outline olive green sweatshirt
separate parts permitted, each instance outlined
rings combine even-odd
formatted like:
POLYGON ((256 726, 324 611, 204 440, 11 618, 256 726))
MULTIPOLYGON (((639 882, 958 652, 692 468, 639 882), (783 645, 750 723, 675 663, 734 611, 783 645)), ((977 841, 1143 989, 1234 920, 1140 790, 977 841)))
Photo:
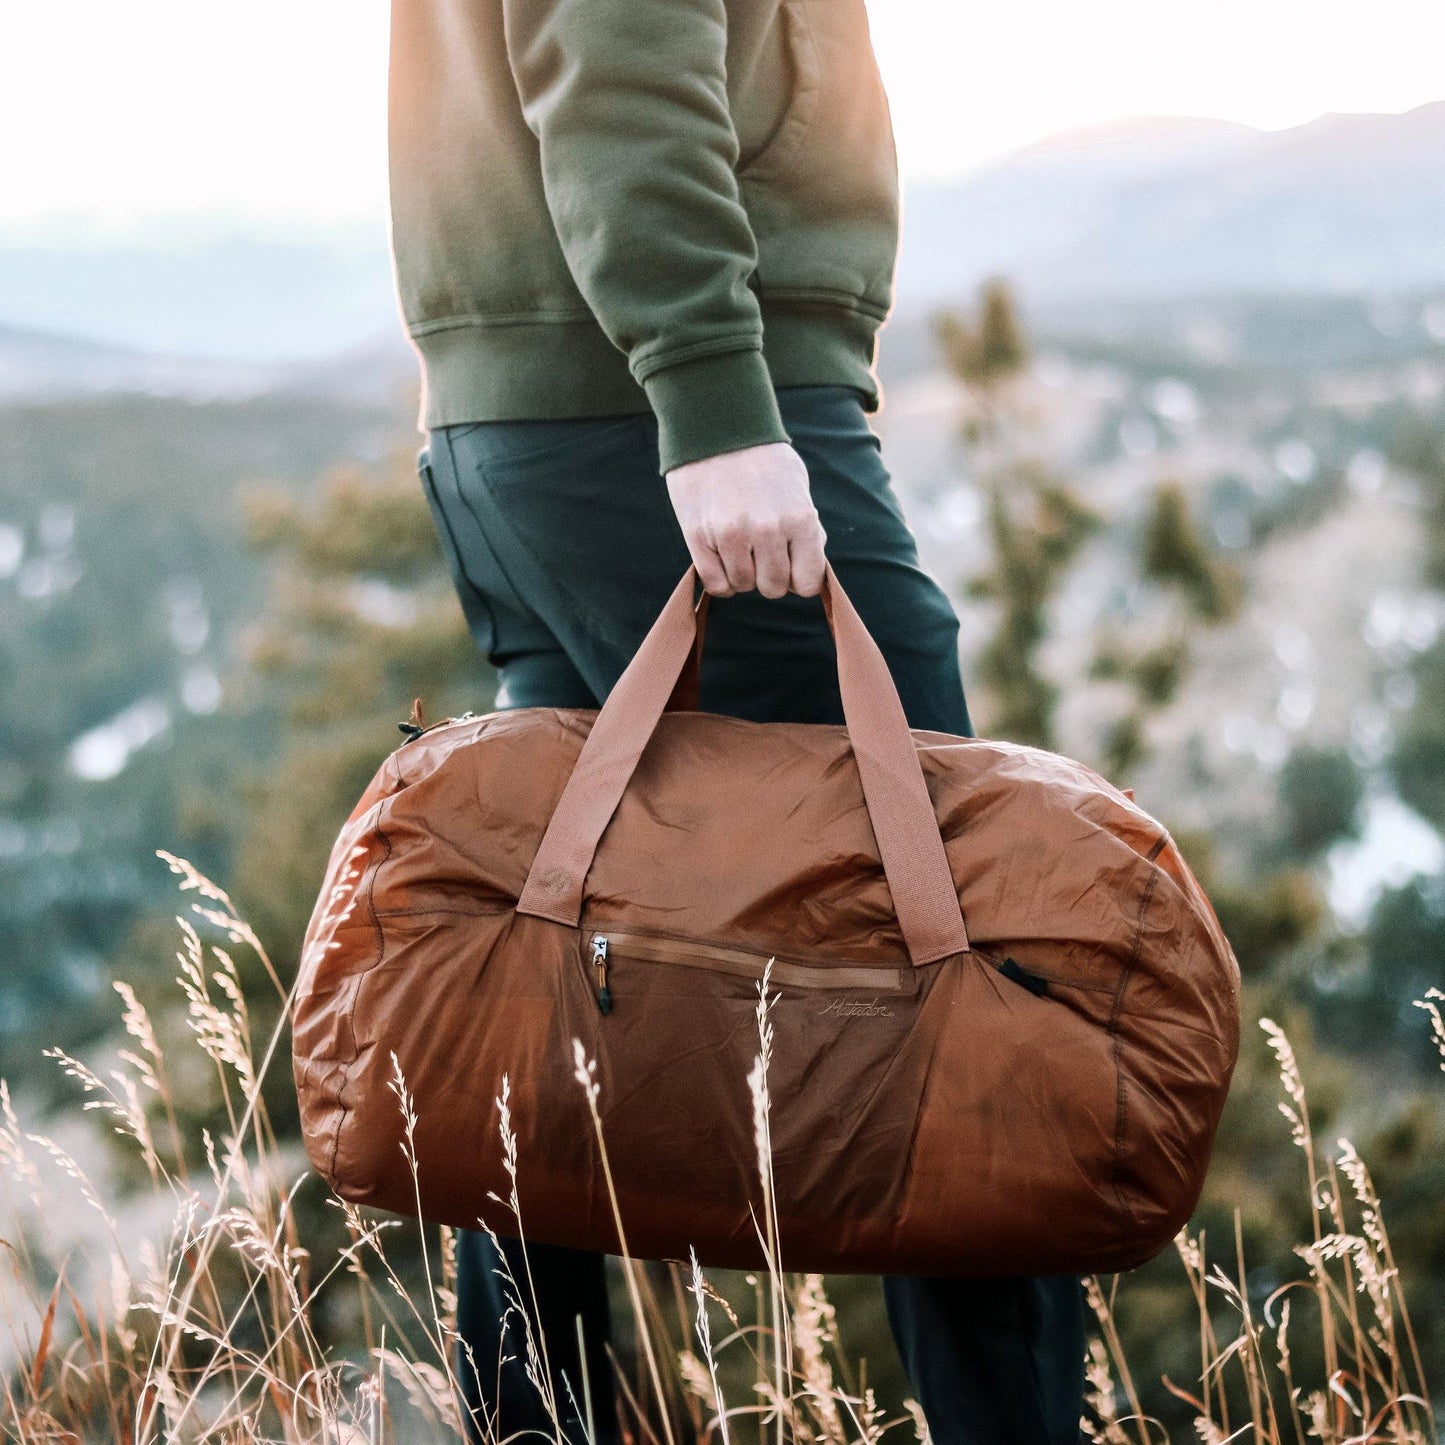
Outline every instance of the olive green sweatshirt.
POLYGON ((423 427, 491 420, 654 411, 659 421, 662 468, 764 442, 786 440, 772 388, 803 383, 851 383, 876 410, 875 333, 890 308, 898 226, 897 168, 888 107, 870 43, 864 0, 393 0, 389 121, 393 253, 403 315, 424 367, 423 427))

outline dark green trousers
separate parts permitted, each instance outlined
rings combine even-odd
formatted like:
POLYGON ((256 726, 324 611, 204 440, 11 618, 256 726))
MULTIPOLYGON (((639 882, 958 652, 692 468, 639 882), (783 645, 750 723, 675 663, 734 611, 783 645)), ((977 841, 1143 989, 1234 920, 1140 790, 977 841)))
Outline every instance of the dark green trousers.
MULTIPOLYGON (((470 631, 500 677, 497 707, 601 705, 691 560, 658 467, 657 423, 648 413, 618 417, 479 423, 434 432, 420 459, 422 479, 470 631)), ((1077 1445, 1082 1401, 1085 1339, 1083 1291, 1077 1278, 982 1280, 890 1278, 883 1283, 893 1334, 937 1445, 1077 1445)), ((958 620, 947 597, 923 570, 857 391, 840 385, 779 388, 782 419, 808 470, 831 565, 887 660, 911 727, 972 735, 958 664, 958 620)), ((769 599, 753 592, 710 601, 700 687, 701 708, 757 721, 843 722, 832 644, 819 597, 769 599)), ((525 1370, 519 1320, 502 1327, 508 1307, 496 1253, 484 1234, 463 1230, 459 1242, 459 1327, 467 1343, 458 1365, 473 1405, 505 1435, 518 1429, 552 1433, 525 1370)), ((617 1440, 604 1346, 609 1326, 602 1256, 533 1245, 528 1251, 559 1402, 584 1401, 576 1321, 582 1320, 597 1445, 617 1440)), ((503 1243, 517 1280, 526 1278, 513 1246, 503 1243)))

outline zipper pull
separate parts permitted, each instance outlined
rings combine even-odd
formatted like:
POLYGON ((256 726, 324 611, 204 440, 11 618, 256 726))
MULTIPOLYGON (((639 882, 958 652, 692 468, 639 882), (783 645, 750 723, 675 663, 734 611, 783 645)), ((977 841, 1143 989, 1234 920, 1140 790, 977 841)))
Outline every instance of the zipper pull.
POLYGON ((398 723, 398 729, 407 736, 409 740, 414 740, 427 730, 423 715, 421 697, 414 698, 411 718, 407 721, 398 723))
POLYGON ((592 964, 597 976, 596 998, 600 1012, 605 1015, 611 1013, 612 997, 607 981, 608 969, 608 938, 604 935, 595 935, 591 941, 592 964))

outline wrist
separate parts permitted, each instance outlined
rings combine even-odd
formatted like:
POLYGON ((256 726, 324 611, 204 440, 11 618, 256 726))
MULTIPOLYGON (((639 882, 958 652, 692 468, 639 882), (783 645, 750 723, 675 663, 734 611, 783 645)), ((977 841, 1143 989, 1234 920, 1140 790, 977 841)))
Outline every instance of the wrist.
POLYGON ((642 382, 659 424, 659 465, 663 475, 689 462, 766 443, 788 441, 770 376, 761 351, 748 348, 692 359, 654 372, 642 382))

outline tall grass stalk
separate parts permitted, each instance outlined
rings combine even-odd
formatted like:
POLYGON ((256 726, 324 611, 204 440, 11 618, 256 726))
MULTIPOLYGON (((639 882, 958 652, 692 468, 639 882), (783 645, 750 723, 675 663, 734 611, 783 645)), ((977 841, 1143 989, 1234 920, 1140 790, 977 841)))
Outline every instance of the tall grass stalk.
MULTIPOLYGON (((1203 1442, 1247 1441, 1262 1445, 1318 1440, 1330 1445, 1428 1445, 1438 1439, 1419 1350, 1376 1191, 1366 1166, 1348 1139, 1337 1139, 1334 1154, 1324 1159, 1311 1129, 1301 1072, 1290 1041, 1276 1023, 1266 1018, 1260 1022, 1278 1066, 1283 1096, 1278 1106, 1304 1159, 1313 1236, 1294 1249, 1306 1272, 1274 1289, 1257 1305, 1249 1284, 1239 1213, 1235 1213, 1230 1268, 1209 1260, 1203 1233, 1182 1232, 1175 1242, 1198 1311, 1201 1370, 1196 1390, 1164 1381, 1171 1392, 1193 1408, 1196 1437, 1203 1442), (1319 1368, 1312 1386, 1299 1384, 1291 1330, 1308 1318, 1319 1343, 1319 1368), (1231 1417, 1231 1401, 1244 1412, 1237 1424, 1231 1417)), ((1170 1438, 1161 1422, 1143 1415, 1122 1350, 1113 1301, 1094 1281, 1088 1294, 1101 1330, 1088 1361, 1092 1418, 1085 1423, 1090 1439, 1114 1445, 1143 1445, 1170 1438), (1128 1414, 1118 1414, 1119 1398, 1127 1400, 1128 1414)), ((1436 1033, 1445 1059, 1445 1031, 1436 1033)))
MULTIPOLYGON (((303 1208, 308 1172, 298 1145, 278 1137, 261 1095, 282 1035, 291 996, 226 894, 183 860, 163 855, 198 903, 179 924, 180 1042, 169 1042, 131 987, 117 982, 122 1045, 109 1069, 47 1050, 81 1092, 81 1115, 103 1121, 133 1158, 138 1187, 118 1188, 82 1150, 25 1126, 8 1086, 0 1080, 0 1160, 12 1221, 5 1230, 3 1434, 19 1443, 115 1441, 125 1444, 460 1441, 466 1427, 487 1445, 511 1445, 501 1420, 467 1415, 455 1360, 481 1373, 457 1329, 454 1232, 366 1214, 336 1199, 329 1220, 303 1208), (258 1051, 233 949, 254 952, 276 993, 283 1017, 258 1051), (200 1064, 211 1072, 225 1128, 190 1139, 180 1104, 200 1064), (68 1236, 52 1203, 61 1190, 95 1226, 68 1236)), ((1346 1139, 1324 1151, 1313 1135, 1300 1068, 1283 1030, 1262 1023, 1280 1070, 1283 1115, 1302 1158, 1311 1236, 1297 1246, 1295 1275, 1260 1299, 1254 1291, 1237 1218, 1226 1261, 1211 1256, 1202 1231, 1180 1233, 1175 1249, 1197 1320, 1197 1378, 1163 1383, 1188 1409, 1187 1439, 1214 1442, 1428 1445, 1436 1439, 1418 1346, 1375 1187, 1364 1162, 1346 1139)), ((927 1441, 927 1426, 915 1401, 888 1418, 843 1346, 822 1277, 785 1272, 776 1203, 769 1080, 775 995, 765 974, 757 1001, 758 1051, 749 1077, 757 1150, 757 1231, 768 1268, 755 1276, 750 1319, 697 1263, 649 1271, 631 1256, 607 1145, 598 1063, 574 1043, 574 1072, 587 1100, 621 1253, 638 1387, 614 1366, 623 1438, 632 1445, 735 1445, 742 1422, 753 1421, 761 1445, 875 1445, 885 1434, 927 1441), (728 1400, 729 1381, 752 1378, 752 1396, 728 1400), (671 1322, 653 1281, 665 1279, 677 1309, 671 1322)), ((1170 1438, 1164 1424, 1146 1416, 1137 1374, 1123 1352, 1129 1280, 1088 1281, 1097 1330, 1089 1344, 1087 1436, 1110 1445, 1150 1445, 1170 1438)), ((531 1325, 534 1290, 529 1263, 520 1281, 505 1273, 504 1351, 514 1338, 558 1445, 595 1445, 595 1380, 568 1381, 558 1400, 548 1343, 531 1325)), ((496 1101, 500 1150, 512 1184, 506 1206, 525 1261, 525 1178, 506 1080, 496 1101)), ((396 1064, 392 1084, 404 1125, 403 1161, 419 1194, 425 1162, 415 1157, 416 1104, 396 1064)), ((1445 1061, 1444 995, 1434 989, 1420 1002, 1445 1061)), ((327 902, 328 916, 343 919, 354 905, 354 870, 327 902)))

